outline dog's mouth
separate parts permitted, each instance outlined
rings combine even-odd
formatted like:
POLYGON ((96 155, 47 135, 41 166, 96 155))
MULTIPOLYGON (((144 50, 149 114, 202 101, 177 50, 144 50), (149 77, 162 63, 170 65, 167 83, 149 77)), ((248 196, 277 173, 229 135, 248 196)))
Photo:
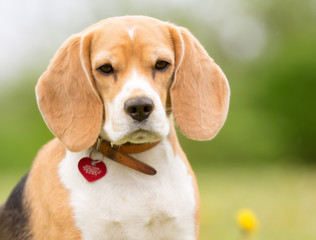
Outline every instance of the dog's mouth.
POLYGON ((159 117, 150 119, 146 119, 140 123, 133 121, 128 121, 123 118, 111 120, 111 119, 107 122, 106 122, 101 130, 100 135, 101 138, 110 142, 115 145, 121 145, 127 143, 138 144, 151 143, 156 142, 161 140, 168 135, 170 128, 170 124, 167 118, 159 117))
POLYGON ((116 145, 121 145, 128 142, 130 143, 139 144, 145 143, 154 142, 158 141, 162 139, 162 136, 155 132, 141 129, 139 129, 135 131, 128 134, 122 138, 114 142, 112 142, 116 145))

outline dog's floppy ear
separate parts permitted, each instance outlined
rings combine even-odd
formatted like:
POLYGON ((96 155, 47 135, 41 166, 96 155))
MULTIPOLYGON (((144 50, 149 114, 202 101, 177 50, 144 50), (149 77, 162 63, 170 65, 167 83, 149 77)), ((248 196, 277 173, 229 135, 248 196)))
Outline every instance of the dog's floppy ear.
POLYGON ((89 58, 92 33, 84 35, 78 34, 69 38, 58 51, 50 63, 47 70, 43 73, 38 82, 36 88, 37 102, 42 115, 47 125, 54 135, 59 138, 70 151, 77 152, 85 149, 93 145, 97 138, 101 129, 103 109, 101 100, 96 89, 93 77, 91 72, 90 57, 89 58))
POLYGON ((223 125, 227 115, 229 103, 230 92, 228 83, 224 74, 217 64, 211 59, 205 50, 194 36, 186 28, 177 27, 173 25, 169 25, 169 31, 174 44, 175 54, 175 66, 174 81, 170 89, 170 93, 172 110, 176 123, 183 134, 192 139, 199 140, 208 140, 213 138, 218 132, 223 125))

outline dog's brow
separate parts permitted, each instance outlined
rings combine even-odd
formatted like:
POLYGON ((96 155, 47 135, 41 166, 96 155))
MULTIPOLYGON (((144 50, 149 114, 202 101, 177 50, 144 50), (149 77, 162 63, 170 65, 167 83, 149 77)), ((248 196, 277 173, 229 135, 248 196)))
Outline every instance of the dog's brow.
POLYGON ((154 51, 152 55, 152 59, 153 61, 157 61, 159 59, 169 61, 171 63, 173 63, 173 59, 174 59, 173 55, 169 50, 160 48, 154 51))
POLYGON ((102 52, 96 55, 96 57, 94 59, 94 64, 97 66, 104 64, 107 61, 111 63, 111 64, 115 64, 116 60, 116 59, 110 52, 106 51, 102 52))

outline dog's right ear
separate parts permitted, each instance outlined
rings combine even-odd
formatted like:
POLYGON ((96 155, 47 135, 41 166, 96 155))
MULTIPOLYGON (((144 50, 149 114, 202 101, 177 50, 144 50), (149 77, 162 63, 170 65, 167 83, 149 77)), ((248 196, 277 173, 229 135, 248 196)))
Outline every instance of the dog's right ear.
POLYGON ((41 113, 47 125, 54 135, 62 141, 67 149, 71 151, 76 152, 86 149, 93 145, 99 134, 102 124, 103 105, 96 89, 93 77, 91 72, 90 55, 90 48, 93 32, 84 35, 78 34, 69 38, 58 51, 50 63, 49 67, 41 76, 36 86, 36 92, 38 105, 41 113))

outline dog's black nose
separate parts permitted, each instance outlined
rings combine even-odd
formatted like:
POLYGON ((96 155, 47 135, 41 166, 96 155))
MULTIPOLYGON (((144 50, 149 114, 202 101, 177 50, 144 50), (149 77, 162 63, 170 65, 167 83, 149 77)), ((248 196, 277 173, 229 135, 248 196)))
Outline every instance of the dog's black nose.
POLYGON ((152 111, 153 111, 154 105, 153 101, 150 98, 146 97, 139 97, 135 98, 131 98, 126 101, 124 105, 124 109, 126 112, 128 114, 134 119, 140 122, 148 118, 152 111))

